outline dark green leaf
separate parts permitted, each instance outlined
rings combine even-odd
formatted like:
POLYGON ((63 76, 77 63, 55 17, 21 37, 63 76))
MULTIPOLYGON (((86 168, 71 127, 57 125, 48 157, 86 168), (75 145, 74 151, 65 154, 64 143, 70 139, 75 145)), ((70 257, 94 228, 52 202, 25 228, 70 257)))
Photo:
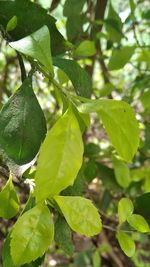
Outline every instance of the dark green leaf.
POLYGON ((67 18, 66 27, 67 36, 70 41, 73 41, 81 35, 83 31, 83 25, 85 20, 85 16, 82 14, 80 15, 75 15, 67 18))
POLYGON ((64 59, 60 58, 56 57, 58 58, 53 58, 53 64, 63 70, 67 75, 71 81, 74 87, 77 94, 78 95, 85 97, 90 97, 92 92, 92 84, 91 79, 87 72, 83 69, 82 69, 78 63, 72 60, 64 59))
POLYGON ((110 191, 116 192, 120 192, 122 190, 121 188, 116 181, 114 173, 114 170, 102 164, 97 162, 98 170, 98 176, 102 181, 103 185, 110 191))
POLYGON ((10 235, 11 237, 11 231, 7 236, 3 244, 2 255, 3 267, 15 267, 13 262, 12 259, 10 251, 10 243, 11 239, 10 235))
POLYGON ((15 41, 20 39, 26 36, 31 34, 36 31, 43 26, 46 25, 48 26, 51 36, 51 44, 52 54, 55 55, 65 52, 66 48, 65 40, 64 40, 62 36, 57 29, 55 25, 55 19, 51 16, 47 14, 47 10, 46 10, 42 8, 38 5, 27 0, 18 0, 14 1, 0 1, 0 25, 2 25, 5 29, 8 22, 13 16, 17 16, 18 22, 16 28, 12 31, 10 32, 11 40, 15 41))
POLYGON ((75 180, 73 185, 68 187, 60 193, 62 194, 60 195, 77 196, 82 196, 82 195, 84 191, 84 180, 83 173, 83 169, 81 166, 81 169, 80 169, 78 174, 75 180))
POLYGON ((64 9, 63 12, 64 16, 69 16, 67 17, 72 16, 78 14, 82 11, 83 6, 86 1, 87 0, 79 0, 81 1, 74 0, 66 0, 64 5, 64 9))
POLYGON ((135 209, 136 213, 137 213, 141 214, 150 224, 150 208, 148 204, 146 203, 150 203, 150 192, 146 193, 140 196, 135 199, 135 209))
POLYGON ((73 254, 74 250, 71 234, 71 231, 67 223, 63 217, 59 216, 55 224, 55 234, 54 239, 56 243, 59 247, 60 248, 67 254, 71 256, 73 254))
POLYGON ((122 24, 121 20, 119 16, 114 9, 111 3, 112 2, 110 2, 108 14, 107 19, 105 21, 105 25, 107 32, 109 36, 109 39, 114 42, 120 42, 122 37, 123 37, 122 30, 122 24))
POLYGON ((46 124, 45 120, 44 115, 33 91, 31 81, 30 79, 26 79, 22 85, 9 100, 6 104, 1 111, 0 116, 0 145, 1 153, 3 153, 4 157, 8 158, 13 161, 19 165, 22 165, 31 161, 35 157, 39 150, 41 144, 45 137, 46 131, 46 124))

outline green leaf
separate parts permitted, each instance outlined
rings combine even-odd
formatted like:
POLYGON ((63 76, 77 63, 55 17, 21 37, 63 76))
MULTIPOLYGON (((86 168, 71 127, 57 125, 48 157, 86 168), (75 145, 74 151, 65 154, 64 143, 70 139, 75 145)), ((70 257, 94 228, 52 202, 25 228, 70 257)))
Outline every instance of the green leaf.
POLYGON ((11 31, 15 29, 17 25, 17 18, 18 17, 14 16, 8 21, 6 28, 6 32, 7 32, 11 31))
POLYGON ((88 237, 93 236, 101 232, 102 226, 99 213, 98 212, 98 211, 95 207, 90 200, 81 197, 63 196, 55 196, 54 199, 57 203, 61 210, 67 222, 72 229, 74 231, 80 234, 84 235, 88 237))
POLYGON ((15 265, 22 265, 26 263, 28 263, 42 256, 52 241, 54 236, 54 227, 51 215, 48 208, 44 205, 40 205, 42 204, 36 206, 32 209, 24 213, 18 220, 14 226, 13 229, 11 236, 11 253, 13 261, 15 265))
POLYGON ((64 189, 70 185, 72 185, 75 179, 82 164, 83 148, 82 138, 78 123, 70 107, 65 113, 56 123, 49 132, 41 148, 35 179, 36 186, 35 190, 35 194, 38 201, 42 200, 50 196, 57 194, 64 189))
POLYGON ((83 25, 86 19, 85 16, 85 14, 76 14, 78 15, 70 16, 67 18, 66 27, 66 31, 68 39, 68 40, 73 41, 77 39, 81 34, 82 36, 83 30, 83 25))
POLYGON ((19 209, 19 200, 15 190, 14 186, 12 182, 12 176, 10 175, 9 179, 6 184, 5 186, 0 193, 0 204, 1 202, 0 209, 0 217, 2 217, 6 219, 9 219, 13 217, 18 213, 19 209))
POLYGON ((54 75, 53 70, 51 54, 50 45, 50 34, 49 30, 47 26, 44 26, 38 30, 30 35, 20 40, 13 42, 10 43, 10 46, 15 49, 21 53, 26 54, 24 55, 29 56, 37 60, 42 64, 45 66, 52 76, 54 75))
POLYGON ((145 92, 141 95, 140 99, 145 110, 150 110, 150 91, 149 90, 145 92))
POLYGON ((11 239, 10 235, 11 237, 11 231, 7 236, 3 244, 2 253, 2 255, 3 267, 15 267, 13 263, 10 251, 10 243, 11 239))
POLYGON ((0 25, 2 25, 4 29, 5 29, 9 20, 10 20, 15 14, 18 20, 18 21, 17 25, 13 31, 9 32, 12 41, 15 41, 32 34, 34 32, 41 28, 42 26, 46 25, 49 29, 51 36, 51 44, 52 54, 55 55, 61 54, 65 52, 67 48, 66 46, 66 42, 63 37, 57 29, 55 24, 56 20, 51 16, 47 14, 47 10, 42 8, 37 4, 27 0, 17 0, 15 1, 0 1, 0 25))
POLYGON ((96 49, 95 45, 93 41, 85 40, 86 41, 82 41, 77 47, 74 52, 75 57, 76 56, 87 57, 92 56, 96 53, 96 49))
POLYGON ((87 0, 82 0, 78 1, 74 0, 66 0, 64 6, 63 12, 64 16, 65 16, 69 17, 80 13, 81 12, 84 5, 86 1, 87 0))
POLYGON ((119 16, 114 9, 111 3, 110 1, 110 3, 108 13, 107 19, 105 20, 105 24, 106 30, 108 34, 110 40, 114 42, 120 42, 123 36, 122 31, 122 25, 123 25, 121 20, 119 16))
POLYGON ((104 186, 108 191, 113 192, 118 192, 122 191, 122 189, 118 184, 116 181, 113 169, 108 167, 105 165, 98 162, 97 161, 98 172, 98 176, 101 180, 104 186))
POLYGON ((136 120, 134 112, 130 105, 125 102, 122 101, 103 99, 99 100, 94 100, 87 103, 83 104, 79 107, 79 111, 85 113, 98 112, 99 115, 105 127, 107 133, 113 146, 114 146, 118 154, 125 160, 129 162, 131 162, 131 161, 137 150, 139 143, 139 131, 138 124, 136 120))
POLYGON ((46 131, 46 124, 45 120, 44 115, 39 104, 35 95, 32 88, 32 84, 30 79, 26 79, 22 85, 9 100, 5 105, 1 111, 0 116, 0 149, 5 158, 12 160, 19 165, 22 165, 31 161, 35 157, 39 150, 40 146, 42 142, 45 137, 46 131))
POLYGON ((141 195, 135 199, 135 209, 136 213, 140 214, 141 215, 145 218, 148 223, 150 223, 150 218, 149 205, 146 204, 149 203, 150 203, 150 192, 146 193, 145 193, 141 195))
POLYGON ((132 56, 134 52, 135 48, 135 46, 125 46, 118 49, 114 49, 112 50, 112 54, 109 61, 108 66, 108 70, 117 70, 123 68, 130 59, 132 56))
POLYGON ((150 230, 149 226, 147 222, 144 218, 143 216, 137 214, 134 214, 130 215, 127 219, 128 223, 135 229, 138 231, 143 233, 150 232, 150 230))
POLYGON ((82 166, 78 173, 74 183, 73 185, 68 187, 60 193, 62 194, 60 195, 69 196, 82 196, 84 191, 84 182, 83 169, 82 166))
POLYGON ((97 174, 98 170, 97 165, 95 161, 91 159, 90 161, 89 159, 89 161, 85 163, 84 168, 84 173, 85 179, 90 183, 96 176, 97 178, 97 174))
POLYGON ((118 183, 121 187, 126 188, 128 187, 131 181, 130 176, 130 172, 128 167, 126 163, 119 159, 115 157, 113 157, 113 163, 115 175, 116 179, 118 183))
POLYGON ((132 257, 135 253, 135 244, 131 237, 127 234, 121 231, 119 231, 116 236, 120 245, 120 246, 123 251, 128 257, 132 257))
POLYGON ((119 201, 118 206, 118 211, 119 223, 121 224, 126 221, 128 217, 132 214, 134 209, 133 204, 131 200, 127 198, 123 198, 119 201))
POLYGON ((56 57, 58 58, 53 58, 53 64, 63 70, 67 75, 71 81, 75 89, 76 94, 84 97, 90 98, 92 91, 92 84, 91 79, 87 72, 83 69, 82 69, 78 63, 72 60, 64 59, 60 58, 56 57))
POLYGON ((63 217, 59 216, 55 224, 55 236, 54 238, 56 243, 59 247, 61 249, 67 254, 71 256, 73 256, 72 255, 74 251, 73 243, 72 242, 71 231, 68 225, 63 217))
POLYGON ((93 253, 92 257, 93 267, 101 267, 102 266, 101 263, 101 258, 99 250, 98 249, 93 253))

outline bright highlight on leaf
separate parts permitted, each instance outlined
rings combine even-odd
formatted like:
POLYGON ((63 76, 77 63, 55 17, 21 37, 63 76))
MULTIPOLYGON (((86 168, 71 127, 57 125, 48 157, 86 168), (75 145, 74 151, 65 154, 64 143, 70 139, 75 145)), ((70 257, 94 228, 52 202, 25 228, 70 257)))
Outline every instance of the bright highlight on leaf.
POLYGON ((64 189, 70 185, 72 185, 75 179, 82 164, 83 149, 83 145, 82 138, 79 126, 76 118, 70 107, 65 113, 56 123, 49 132, 41 148, 35 179, 36 188, 35 189, 35 193, 37 201, 43 200, 50 196, 54 196, 64 189))
POLYGON ((13 217, 18 213, 19 209, 19 200, 15 190, 14 186, 12 182, 12 176, 10 175, 9 179, 6 184, 5 186, 0 193, 0 217, 7 219, 9 219, 13 217))
POLYGON ((123 198, 119 201, 118 208, 118 215, 120 224, 126 221, 131 214, 132 214, 134 209, 133 204, 131 200, 127 198, 123 198))
POLYGON ((24 213, 18 220, 14 226, 13 229, 11 236, 11 253, 14 264, 18 266, 33 261, 39 257, 41 257, 48 248, 52 241, 54 236, 54 227, 51 215, 49 209, 45 206, 40 204, 36 206, 30 210, 24 213))
POLYGON ((45 66, 46 68, 50 73, 53 77, 53 70, 51 54, 50 47, 50 34, 49 30, 47 26, 44 26, 32 34, 17 41, 13 42, 10 43, 10 46, 24 55, 32 57, 34 59, 38 60, 41 64, 45 66))
POLYGON ((126 161, 131 162, 133 157, 135 154, 139 145, 139 131, 138 124, 136 120, 134 112, 130 105, 125 102, 122 101, 103 99, 99 100, 94 100, 87 103, 83 104, 79 107, 79 111, 84 113, 88 113, 97 112, 101 119, 112 144, 115 148, 118 154, 126 161))
POLYGON ((97 209, 95 207, 90 200, 86 199, 82 197, 68 196, 55 196, 54 199, 57 203, 61 210, 67 222, 72 229, 74 231, 80 234, 84 235, 88 237, 93 236, 97 234, 99 234, 102 229, 102 226, 100 216, 97 209))
POLYGON ((132 257, 134 255, 135 251, 135 244, 131 237, 127 234, 121 231, 119 231, 116 236, 120 245, 120 246, 123 251, 128 257, 132 257))
POLYGON ((37 99, 33 91, 32 86, 31 80, 27 78, 22 85, 7 102, 2 109, 0 115, 0 152, 4 157, 13 161, 18 165, 22 165, 29 162, 34 159, 39 150, 41 144, 46 134, 46 123, 45 118, 37 99))
POLYGON ((138 231, 143 233, 150 232, 150 230, 149 226, 147 222, 144 218, 143 216, 137 214, 134 214, 130 215, 127 219, 128 223, 135 229, 138 231))

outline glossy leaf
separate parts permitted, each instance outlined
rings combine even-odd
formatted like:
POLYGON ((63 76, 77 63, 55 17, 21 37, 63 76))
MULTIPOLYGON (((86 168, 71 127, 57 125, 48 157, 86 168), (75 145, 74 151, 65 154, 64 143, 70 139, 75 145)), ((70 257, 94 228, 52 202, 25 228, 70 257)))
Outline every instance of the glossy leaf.
POLYGON ((13 217, 18 213, 19 209, 19 200, 15 190, 14 186, 12 182, 12 176, 10 175, 9 179, 6 184, 5 186, 0 193, 0 217, 2 217, 6 219, 9 219, 13 217))
POLYGON ((45 206, 40 204, 36 206, 32 209, 24 213, 18 220, 14 226, 13 229, 11 236, 11 253, 13 261, 15 265, 22 265, 26 263, 28 263, 42 256, 52 241, 54 236, 54 227, 51 215, 48 208, 45 206))
POLYGON ((127 219, 128 223, 135 229, 138 231, 143 233, 150 232, 150 229, 148 224, 146 220, 141 215, 135 214, 130 215, 127 219))
POLYGON ((11 40, 15 41, 23 38, 31 34, 39 29, 46 24, 49 29, 51 36, 51 46, 52 54, 55 55, 61 54, 65 52, 67 48, 66 43, 66 42, 63 37, 57 29, 55 23, 56 20, 51 16, 47 14, 47 10, 46 10, 42 8, 37 4, 27 0, 18 0, 14 1, 0 1, 0 25, 2 25, 4 29, 5 29, 9 20, 15 15, 17 18, 18 23, 14 30, 8 33, 10 34, 11 40))
POLYGON ((13 42, 10 43, 10 46, 15 49, 21 53, 22 53, 33 58, 34 59, 38 60, 39 62, 45 66, 52 76, 53 76, 53 69, 51 56, 50 43, 50 34, 49 30, 47 26, 44 26, 38 30, 30 35, 20 40, 13 42))
POLYGON ((119 49, 114 49, 112 50, 112 54, 109 61, 108 66, 108 70, 117 70, 123 68, 130 59, 132 56, 134 52, 135 48, 134 46, 125 46, 119 49))
POLYGON ((120 245, 120 246, 123 251, 128 257, 132 257, 134 255, 135 251, 135 244, 131 237, 127 234, 121 231, 119 231, 116 236, 120 245))
POLYGON ((72 60, 64 59, 60 58, 56 57, 58 58, 53 58, 53 64, 63 70, 67 75, 71 81, 75 89, 75 91, 77 94, 78 95, 89 98, 91 96, 92 90, 92 84, 91 79, 87 72, 83 69, 82 69, 78 63, 72 60))
POLYGON ((123 188, 127 188, 129 186, 130 182, 131 182, 129 169, 126 163, 121 160, 116 158, 117 157, 113 157, 113 163, 115 175, 117 181, 119 185, 123 187, 123 188))
POLYGON ((63 196, 55 196, 54 199, 57 203, 61 210, 67 222, 72 229, 74 231, 80 234, 84 235, 88 237, 93 236, 101 232, 102 226, 100 218, 98 211, 95 207, 90 200, 81 197, 63 196))
POLYGON ((133 204, 131 200, 127 198, 123 198, 119 201, 118 206, 118 215, 120 224, 126 221, 128 217, 132 214, 134 209, 133 204))
POLYGON ((78 123, 70 107, 65 113, 56 123, 49 132, 41 148, 35 179, 36 186, 35 191, 37 201, 43 200, 49 196, 52 196, 58 193, 70 185, 72 185, 75 179, 82 164, 83 146, 81 134, 78 123))
POLYGON ((55 236, 54 238, 56 243, 59 247, 61 249, 67 254, 71 256, 73 254, 74 250, 71 234, 71 231, 67 223, 63 217, 59 216, 55 224, 55 236))
POLYGON ((94 100, 87 103, 83 104, 79 107, 79 111, 85 113, 97 112, 99 115, 103 123, 107 133, 113 146, 114 146, 118 154, 125 160, 129 162, 131 161, 137 150, 139 143, 139 131, 138 124, 136 120, 134 112, 130 105, 125 102, 122 101, 103 99, 99 100, 94 100))
POLYGON ((77 47, 74 52, 75 57, 76 56, 87 57, 94 55, 96 53, 96 49, 95 45, 93 41, 86 40, 82 42, 77 46, 77 47))
POLYGON ((31 81, 30 79, 26 79, 22 85, 14 94, 4 106, 0 114, 0 150, 4 157, 9 159, 13 161, 19 165, 22 165, 31 161, 36 155, 45 136, 46 132, 46 125, 45 118, 37 99, 33 91, 31 81))

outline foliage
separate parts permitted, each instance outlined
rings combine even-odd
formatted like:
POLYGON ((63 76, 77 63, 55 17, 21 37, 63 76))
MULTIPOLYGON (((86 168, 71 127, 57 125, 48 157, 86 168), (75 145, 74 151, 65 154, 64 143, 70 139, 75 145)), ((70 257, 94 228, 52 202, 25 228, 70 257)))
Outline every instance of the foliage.
POLYGON ((149 74, 150 60, 149 41, 147 28, 150 18, 147 8, 147 1, 116 1, 117 6, 114 1, 91 1, 83 0, 45 1, 15 0, 13 1, 0 1, 1 58, 0 69, 1 73, 0 90, 1 109, 0 114, 0 172, 2 179, 0 197, 0 213, 2 229, 0 233, 5 238, 1 256, 4 267, 27 266, 37 267, 41 265, 50 252, 65 253, 68 263, 68 267, 75 266, 69 263, 73 260, 76 266, 100 266, 108 258, 114 261, 115 266, 122 266, 122 261, 128 266, 128 256, 136 267, 138 246, 146 247, 148 243, 149 226, 150 170, 149 164, 150 152, 149 115, 150 111, 149 74), (90 242, 90 249, 84 252, 73 253, 77 251, 74 239, 83 236, 90 242), (115 251, 113 247, 114 242, 119 252, 123 251, 121 259, 116 259, 115 251), (5 220, 8 220, 8 226, 5 226, 5 220))

